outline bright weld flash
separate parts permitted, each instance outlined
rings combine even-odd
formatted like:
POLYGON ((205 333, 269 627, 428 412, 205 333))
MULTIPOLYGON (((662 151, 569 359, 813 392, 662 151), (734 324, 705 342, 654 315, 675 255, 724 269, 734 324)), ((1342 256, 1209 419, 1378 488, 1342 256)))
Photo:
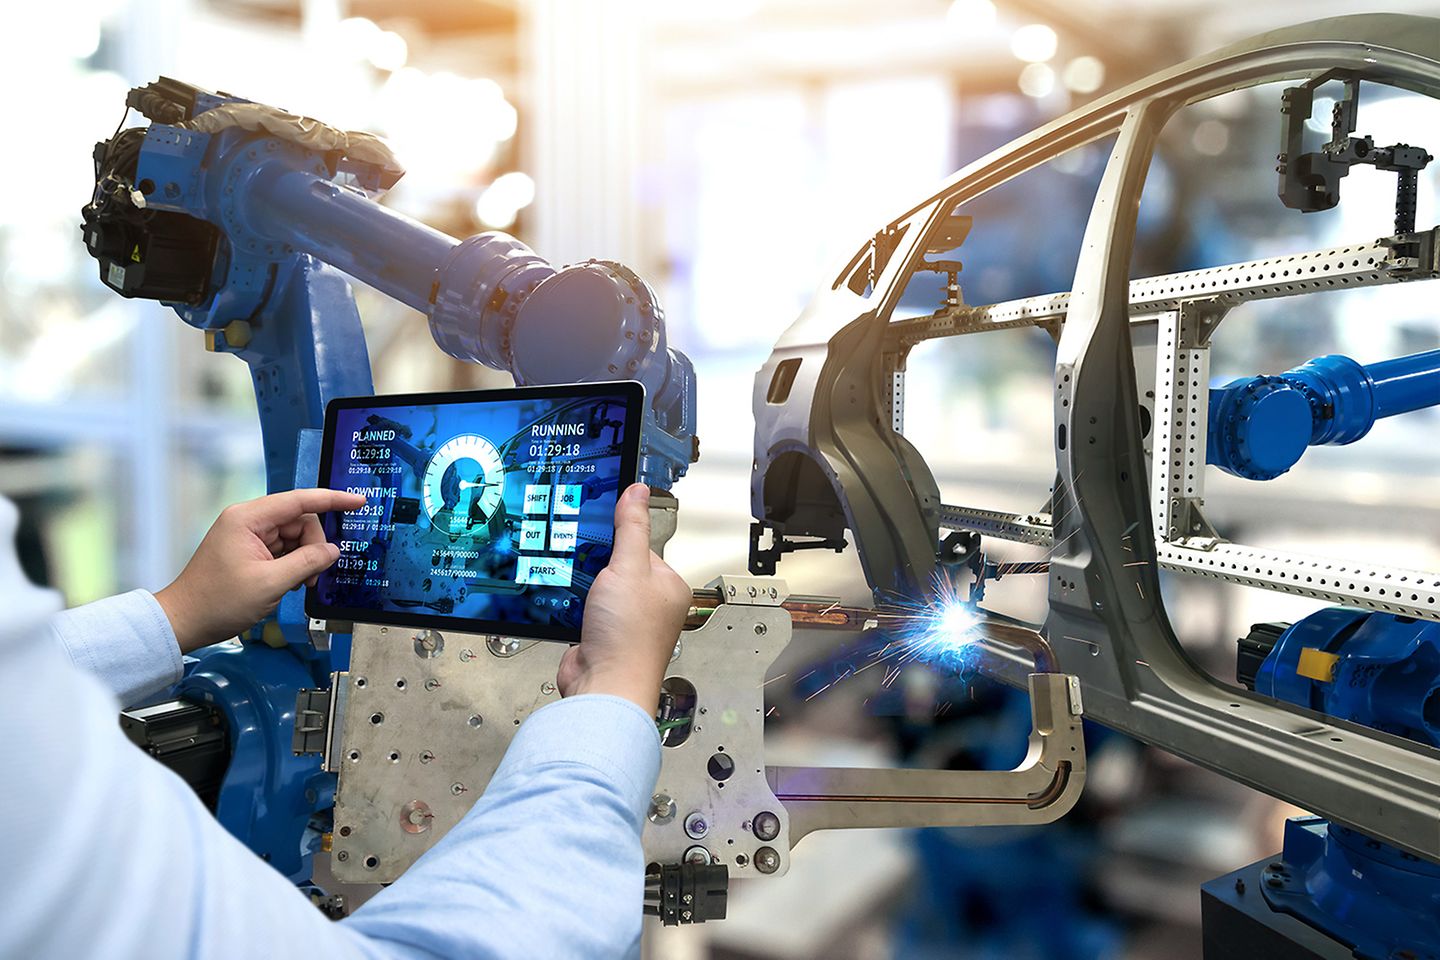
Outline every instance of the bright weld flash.
POLYGON ((970 645, 977 639, 977 634, 973 631, 979 620, 974 610, 963 604, 951 602, 943 605, 937 613, 931 629, 931 642, 938 646, 959 648, 970 645))
POLYGON ((938 639, 958 645, 968 645, 976 639, 973 630, 979 619, 972 609, 960 604, 947 604, 941 611, 937 619, 937 631, 940 635, 938 639))

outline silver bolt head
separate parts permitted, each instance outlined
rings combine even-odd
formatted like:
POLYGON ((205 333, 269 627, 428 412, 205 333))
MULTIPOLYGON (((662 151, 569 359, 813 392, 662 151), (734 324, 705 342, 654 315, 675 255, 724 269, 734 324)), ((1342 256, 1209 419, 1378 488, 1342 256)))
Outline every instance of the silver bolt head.
POLYGON ((467 787, 461 782, 454 782, 450 788, 452 795, 459 796, 467 791, 467 787))
POLYGON ((713 858, 710 852, 704 846, 696 845, 687 849, 684 854, 683 859, 685 863, 706 865, 713 862, 713 858))
POLYGON ((687 835, 693 839, 703 839, 708 833, 708 824, 701 813, 697 811, 688 815, 684 822, 684 829, 687 835))
POLYGON ((662 825, 673 821, 677 811, 674 800, 666 794, 655 794, 651 799, 650 808, 647 816, 650 821, 658 825, 662 825))
POLYGON ((521 645, 519 639, 495 635, 487 638, 487 648, 492 655, 502 658, 508 658, 518 653, 521 645))
POLYGON ((545 681, 541 686, 541 692, 546 695, 551 695, 555 693, 557 689, 556 684, 552 681, 545 681))
POLYGON ((772 847, 761 847, 754 854, 754 866, 761 874, 770 874, 775 872, 780 864, 779 854, 772 847))
POLYGON ((424 685, 425 689, 429 691, 433 691, 437 689, 441 686, 441 682, 438 679, 432 678, 426 681, 424 685))
POLYGON ((475 655, 473 651, 467 648, 461 651, 459 656, 462 662, 468 662, 473 659, 475 655))
POLYGON ((752 827, 754 835, 762 841, 772 841, 778 836, 780 829, 780 820, 774 812, 764 811, 754 817, 752 827))

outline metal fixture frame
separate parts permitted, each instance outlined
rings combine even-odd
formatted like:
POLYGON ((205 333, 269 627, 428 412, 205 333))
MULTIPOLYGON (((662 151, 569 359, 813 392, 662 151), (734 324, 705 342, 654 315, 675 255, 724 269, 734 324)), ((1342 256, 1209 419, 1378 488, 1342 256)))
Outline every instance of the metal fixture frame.
MULTIPOLYGON (((841 828, 1043 824, 1060 818, 1077 802, 1086 776, 1080 693, 1077 680, 1055 672, 1046 642, 1032 631, 1001 625, 995 631, 1013 644, 1031 693, 1033 727, 1028 755, 1012 772, 766 766, 763 759, 765 674, 792 638, 790 596, 783 579, 725 575, 714 582, 715 610, 698 628, 683 633, 666 675, 686 679, 697 692, 692 733, 680 743, 663 748, 660 774, 642 838, 647 863, 724 863, 732 876, 784 875, 792 847, 811 831, 841 828), (719 756, 730 758, 731 770, 718 778, 709 765, 719 756)), ((341 745, 329 760, 338 768, 331 870, 338 880, 367 883, 393 881, 463 817, 484 790, 525 716, 559 698, 553 680, 566 645, 539 641, 506 643, 503 638, 450 633, 427 651, 417 641, 436 632, 355 624, 350 673, 336 677, 335 688, 343 691, 329 741, 341 745)), ((829 622, 801 614, 796 622, 854 630, 860 625, 840 616, 829 622)))
MULTIPOLYGON (((1368 80, 1440 98, 1440 20, 1394 15, 1340 17, 1267 33, 1147 78, 1008 145, 959 172, 940 192, 907 211, 876 235, 871 283, 862 294, 842 276, 814 299, 757 375, 753 513, 784 536, 840 537, 849 528, 875 593, 913 594, 928 589, 939 528, 963 528, 1052 548, 1046 628, 1064 671, 1080 677, 1088 716, 1237 780, 1423 856, 1440 859, 1440 752, 1220 684, 1189 661, 1169 623, 1156 567, 1431 619, 1440 619, 1440 575, 1307 557, 1227 543, 1206 523, 1201 511, 1209 337, 1229 307, 1246 300, 1436 276, 1433 233, 1404 236, 1429 252, 1417 260, 1384 241, 1138 281, 1128 280, 1138 200, 1160 130, 1181 106, 1270 81, 1308 79, 1338 68, 1368 80), (1054 405, 1057 478, 1050 504, 1032 516, 942 504, 932 473, 902 435, 904 355, 920 340, 1023 326, 1042 326, 1057 338, 1054 405), (953 307, 929 317, 887 323, 929 234, 957 205, 1067 151, 1113 135, 1115 141, 1087 225, 1072 292, 980 307, 953 307), (799 361, 788 396, 772 404, 766 390, 780 362, 799 361), (1142 396, 1154 387, 1153 451, 1140 424, 1142 396), (879 237, 899 241, 885 257, 879 237)), ((1018 682, 1018 659, 994 672, 1018 682)))

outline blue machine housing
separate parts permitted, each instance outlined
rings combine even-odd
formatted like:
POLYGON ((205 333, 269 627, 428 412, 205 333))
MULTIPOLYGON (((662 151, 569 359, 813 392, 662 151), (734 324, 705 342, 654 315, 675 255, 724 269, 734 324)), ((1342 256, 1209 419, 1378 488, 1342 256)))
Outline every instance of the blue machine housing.
POLYGON ((1255 689, 1260 693, 1431 746, 1440 746, 1440 623, 1387 613, 1346 608, 1326 608, 1291 625, 1282 635, 1256 674, 1255 689), (1307 648, 1336 656, 1330 676, 1323 680, 1300 670, 1300 659, 1307 648))
POLYGON ((1253 480, 1270 480, 1293 468, 1309 445, 1353 443, 1367 434, 1376 420, 1440 404, 1440 349, 1363 366, 1347 356, 1325 355, 1279 375, 1240 378, 1210 390, 1207 462, 1235 475, 1253 480))
MULTIPOLYGON (((1440 960, 1440 866, 1338 824, 1314 817, 1297 817, 1287 822, 1282 855, 1259 870, 1260 892, 1267 909, 1297 918, 1333 939, 1362 960, 1440 960)), ((1254 677, 1256 692, 1431 746, 1440 746, 1440 623, 1380 612, 1327 607, 1291 625, 1282 632, 1254 677)), ((1253 913, 1259 904, 1239 880, 1231 892, 1228 877, 1207 887, 1207 897, 1253 913)))
POLYGON ((1297 817, 1287 821, 1281 858, 1264 867, 1263 897, 1272 909, 1296 917, 1347 945, 1359 960, 1438 960, 1440 952, 1440 866, 1341 826, 1316 817, 1297 817))
MULTIPOLYGON (((521 384, 633 379, 646 386, 647 400, 639 474, 651 486, 667 491, 697 457, 694 372, 688 357, 668 345, 662 309, 648 284, 620 264, 597 261, 557 270, 512 237, 490 232, 460 241, 380 205, 376 198, 403 174, 378 141, 327 129, 329 148, 315 147, 316 123, 246 101, 165 81, 132 92, 128 103, 165 120, 145 129, 127 194, 139 210, 181 214, 212 224, 221 232, 204 302, 169 304, 185 322, 206 332, 207 348, 236 355, 250 367, 260 417, 269 492, 316 484, 325 405, 333 398, 374 394, 370 360, 348 275, 425 314, 436 343, 453 357, 510 371, 521 384), (347 137, 364 147, 350 152, 347 137)), ((308 882, 312 855, 328 825, 336 783, 318 755, 292 752, 297 691, 332 685, 332 674, 349 666, 349 636, 331 635, 325 649, 312 642, 301 590, 284 597, 275 616, 234 642, 200 651, 171 695, 217 706, 227 721, 232 759, 219 794, 216 816, 226 828, 293 882, 308 882)))

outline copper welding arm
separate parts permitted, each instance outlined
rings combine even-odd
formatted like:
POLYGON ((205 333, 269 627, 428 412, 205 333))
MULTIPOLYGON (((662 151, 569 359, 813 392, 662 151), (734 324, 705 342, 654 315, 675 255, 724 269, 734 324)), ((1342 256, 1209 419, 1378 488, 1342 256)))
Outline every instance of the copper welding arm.
MULTIPOLYGON (((845 606, 835 597, 791 595, 780 604, 791 614, 792 624, 796 627, 860 631, 869 628, 884 628, 888 619, 914 616, 885 608, 866 608, 845 606)), ((982 609, 984 616, 976 628, 985 641, 994 641, 1023 650, 1033 658, 1035 673, 1053 673, 1057 671, 1056 659, 1052 648, 1044 636, 1024 622, 982 609)), ((698 588, 693 591, 693 605, 686 623, 687 630, 703 624, 718 603, 725 602, 722 593, 716 588, 698 588)))

